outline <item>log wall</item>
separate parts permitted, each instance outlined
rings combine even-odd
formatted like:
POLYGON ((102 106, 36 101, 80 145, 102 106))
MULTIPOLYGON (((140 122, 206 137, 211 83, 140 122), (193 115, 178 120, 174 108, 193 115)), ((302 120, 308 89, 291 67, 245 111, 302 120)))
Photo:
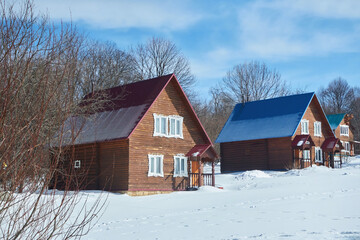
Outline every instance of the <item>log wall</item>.
MULTIPOLYGON (((309 121, 309 134, 314 142, 315 146, 311 148, 311 156, 312 164, 315 164, 315 147, 321 147, 322 144, 326 138, 333 136, 333 134, 330 126, 328 125, 326 117, 323 113, 319 103, 316 97, 314 97, 311 102, 302 119, 310 120, 309 121), (322 132, 321 137, 317 136, 314 135, 314 122, 316 121, 320 121, 321 123, 321 128, 322 132)), ((299 124, 295 134, 292 139, 297 135, 301 135, 301 124, 299 124)))
POLYGON ((145 190, 152 191, 162 191, 182 189, 186 183, 186 178, 180 177, 173 178, 174 166, 174 156, 178 154, 186 154, 194 145, 207 143, 206 138, 199 125, 174 79, 173 78, 159 96, 130 137, 129 144, 129 191, 141 191, 145 190), (183 139, 177 138, 170 138, 153 136, 154 128, 154 120, 153 113, 165 115, 178 115, 183 117, 183 139), (148 177, 148 154, 157 154, 164 155, 163 165, 164 177, 148 177))

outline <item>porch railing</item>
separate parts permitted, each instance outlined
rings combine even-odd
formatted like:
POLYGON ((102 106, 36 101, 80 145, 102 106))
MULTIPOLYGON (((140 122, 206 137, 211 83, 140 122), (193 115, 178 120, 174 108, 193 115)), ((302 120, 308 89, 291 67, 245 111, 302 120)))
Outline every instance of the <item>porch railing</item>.
POLYGON ((189 186, 190 188, 202 186, 213 186, 213 178, 211 173, 204 173, 200 175, 199 173, 189 173, 189 186))

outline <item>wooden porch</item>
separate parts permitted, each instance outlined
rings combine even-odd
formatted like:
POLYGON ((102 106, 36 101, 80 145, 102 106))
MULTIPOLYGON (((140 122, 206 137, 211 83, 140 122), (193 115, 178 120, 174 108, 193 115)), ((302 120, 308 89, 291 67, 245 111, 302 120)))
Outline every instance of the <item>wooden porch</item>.
POLYGON ((207 144, 205 145, 196 145, 185 155, 189 158, 188 171, 188 176, 185 180, 186 182, 183 187, 186 189, 194 189, 198 188, 202 186, 215 186, 215 161, 219 158, 215 150, 212 145, 207 144), (204 173, 204 164, 211 164, 211 173, 204 173))

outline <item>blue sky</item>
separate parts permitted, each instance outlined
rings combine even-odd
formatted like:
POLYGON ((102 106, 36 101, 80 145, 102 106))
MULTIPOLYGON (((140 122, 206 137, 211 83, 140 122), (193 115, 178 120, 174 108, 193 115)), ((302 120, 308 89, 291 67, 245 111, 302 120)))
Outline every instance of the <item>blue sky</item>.
POLYGON ((205 98, 210 87, 215 86, 234 65, 253 60, 264 61, 269 68, 278 70, 293 89, 300 88, 309 91, 317 91, 320 86, 325 86, 333 79, 340 76, 344 78, 353 86, 360 86, 360 0, 283 0, 265 1, 261 0, 247 1, 217 1, 213 0, 193 1, 163 1, 129 0, 123 1, 65 0, 61 1, 43 0, 35 0, 36 8, 42 12, 46 11, 54 20, 72 21, 93 38, 105 41, 113 41, 122 49, 126 50, 130 46, 142 42, 153 36, 166 38, 174 42, 189 60, 194 74, 197 80, 196 90, 205 98))

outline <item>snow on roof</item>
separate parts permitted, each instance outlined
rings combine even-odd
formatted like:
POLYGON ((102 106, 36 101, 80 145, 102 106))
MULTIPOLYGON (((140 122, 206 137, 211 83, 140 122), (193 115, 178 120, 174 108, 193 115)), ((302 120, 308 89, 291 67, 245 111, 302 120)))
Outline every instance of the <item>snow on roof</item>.
POLYGON ((342 120, 345 116, 345 113, 340 113, 342 114, 336 114, 326 115, 327 118, 332 130, 336 129, 342 120))
POLYGON ((293 136, 302 118, 314 95, 314 92, 310 93, 300 94, 263 100, 237 104, 215 142, 219 143, 228 142, 251 140, 271 138, 275 138, 293 136))

